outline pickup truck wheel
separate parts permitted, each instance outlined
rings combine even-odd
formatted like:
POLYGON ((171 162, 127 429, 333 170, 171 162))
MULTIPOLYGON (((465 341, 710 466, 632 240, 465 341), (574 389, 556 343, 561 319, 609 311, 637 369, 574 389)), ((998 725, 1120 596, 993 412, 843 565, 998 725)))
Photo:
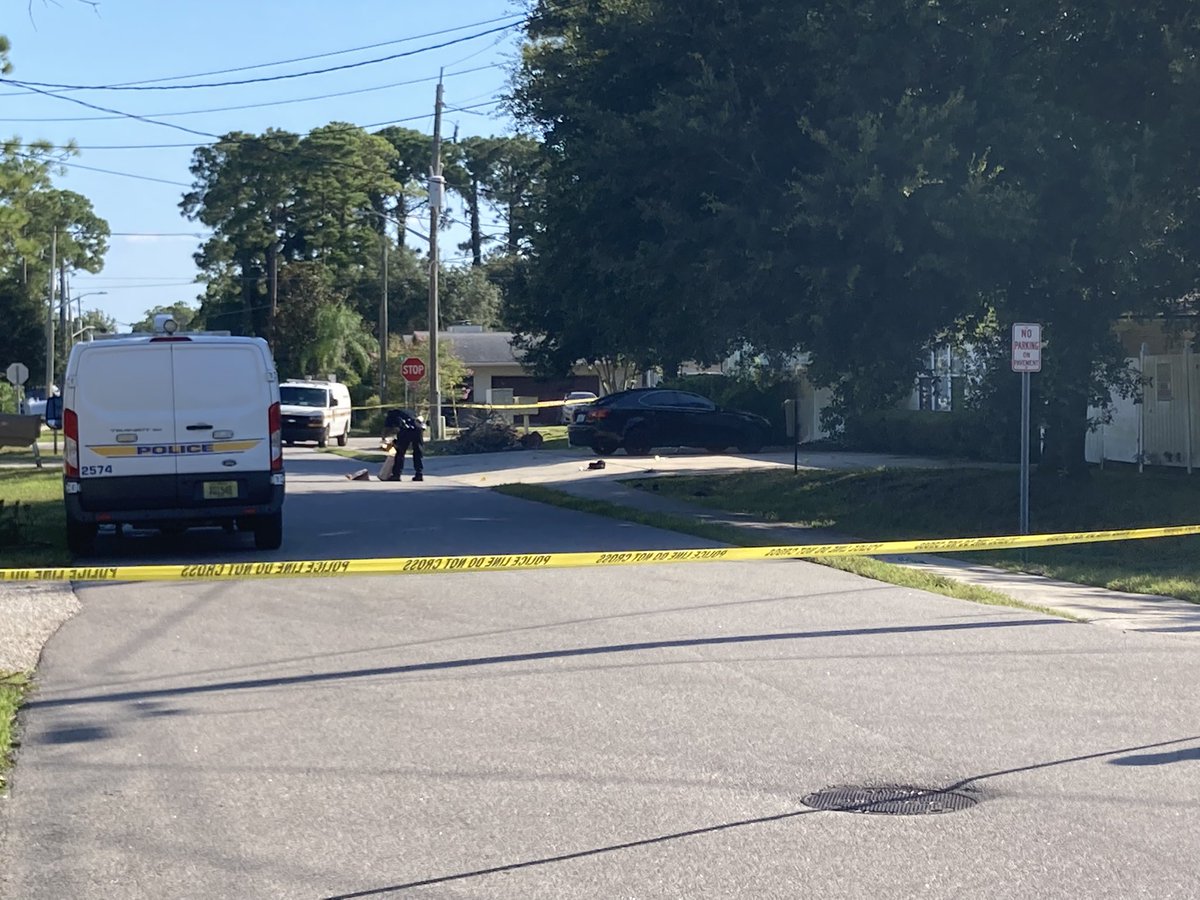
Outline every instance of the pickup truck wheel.
POLYGON ((592 449, 597 455, 604 456, 610 455, 614 453, 618 446, 617 442, 610 439, 597 439, 592 442, 592 449))
POLYGON ((69 552, 74 556, 86 555, 92 552, 97 529, 94 524, 67 521, 67 543, 69 552))
POLYGON ((276 550, 282 545, 282 513, 278 512, 274 514, 256 519, 253 523, 253 528, 255 548, 259 550, 276 550))

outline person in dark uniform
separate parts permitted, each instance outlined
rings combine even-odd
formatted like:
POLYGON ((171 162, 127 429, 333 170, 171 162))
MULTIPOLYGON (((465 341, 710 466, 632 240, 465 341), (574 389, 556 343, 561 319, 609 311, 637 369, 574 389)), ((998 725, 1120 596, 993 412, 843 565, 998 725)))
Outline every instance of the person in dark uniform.
POLYGON ((385 418, 384 427, 385 440, 389 435, 396 452, 396 458, 389 481, 400 481, 406 453, 411 446, 414 472, 413 481, 423 481, 423 437, 425 425, 423 418, 405 409, 390 409, 385 418))

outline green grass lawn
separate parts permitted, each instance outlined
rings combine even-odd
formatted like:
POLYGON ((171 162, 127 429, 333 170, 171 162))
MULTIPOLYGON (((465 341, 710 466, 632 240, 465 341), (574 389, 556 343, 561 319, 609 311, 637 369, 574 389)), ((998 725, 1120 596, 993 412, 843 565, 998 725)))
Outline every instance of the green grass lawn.
POLYGON ((0 789, 6 783, 5 773, 11 765, 11 753, 16 713, 29 682, 28 676, 22 673, 0 673, 0 789))
MULTIPOLYGON (((720 476, 685 476, 638 480, 633 484, 670 496, 729 511, 742 512, 765 520, 820 526, 862 539, 913 539, 1015 534, 1018 520, 1018 479, 1015 472, 986 469, 921 470, 877 470, 846 472, 816 471, 756 471, 720 476)), ((1087 480, 1035 475, 1030 486, 1031 530, 1035 532, 1098 530, 1200 523, 1200 477, 1173 471, 1136 472, 1130 469, 1094 470, 1087 480)), ((1200 602, 1200 536, 1013 551, 955 554, 989 564, 1113 589, 1162 594, 1200 602)))
MULTIPOLYGON (((513 483, 493 487, 496 492, 533 501, 705 538, 737 546, 768 546, 776 542, 770 535, 727 524, 708 522, 689 517, 642 510, 605 501, 578 497, 557 489, 535 484, 513 483)), ((816 563, 879 581, 988 605, 1005 606, 1030 610, 1074 620, 1076 617, 1063 612, 1019 601, 998 592, 934 574, 866 557, 847 556, 812 559, 816 563)))
POLYGON ((32 467, 0 469, 0 534, 0 565, 8 567, 68 565, 70 560, 65 541, 65 517, 63 504, 61 471, 51 466, 41 470, 32 467))

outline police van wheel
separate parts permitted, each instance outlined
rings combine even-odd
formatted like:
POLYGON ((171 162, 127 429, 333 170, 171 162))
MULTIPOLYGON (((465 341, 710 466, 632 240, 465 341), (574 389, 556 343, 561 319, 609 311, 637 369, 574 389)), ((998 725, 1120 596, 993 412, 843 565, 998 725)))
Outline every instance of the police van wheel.
POLYGON ((317 444, 318 448, 325 448, 327 445, 329 437, 329 430, 327 425, 318 439, 317 444))
POLYGON ((74 556, 87 555, 92 551, 97 530, 95 524, 67 521, 67 543, 69 552, 74 556))
POLYGON ((276 550, 282 545, 282 513, 278 512, 272 515, 263 517, 255 521, 253 527, 255 548, 259 550, 276 550))
POLYGON ((339 447, 344 447, 347 445, 349 432, 349 426, 347 425, 344 431, 337 438, 337 443, 339 447))

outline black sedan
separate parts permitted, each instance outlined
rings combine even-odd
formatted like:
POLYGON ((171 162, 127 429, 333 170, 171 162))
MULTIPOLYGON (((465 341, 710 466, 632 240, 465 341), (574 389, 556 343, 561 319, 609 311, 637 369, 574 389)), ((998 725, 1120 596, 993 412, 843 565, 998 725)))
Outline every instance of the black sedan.
POLYGON ((591 447, 599 455, 608 455, 623 447, 629 455, 644 455, 655 447, 699 447, 714 453, 722 452, 732 445, 745 454, 761 451, 770 433, 770 423, 765 418, 751 413, 721 408, 703 396, 683 391, 650 388, 630 390, 609 395, 578 411, 568 429, 568 441, 571 446, 591 447))

